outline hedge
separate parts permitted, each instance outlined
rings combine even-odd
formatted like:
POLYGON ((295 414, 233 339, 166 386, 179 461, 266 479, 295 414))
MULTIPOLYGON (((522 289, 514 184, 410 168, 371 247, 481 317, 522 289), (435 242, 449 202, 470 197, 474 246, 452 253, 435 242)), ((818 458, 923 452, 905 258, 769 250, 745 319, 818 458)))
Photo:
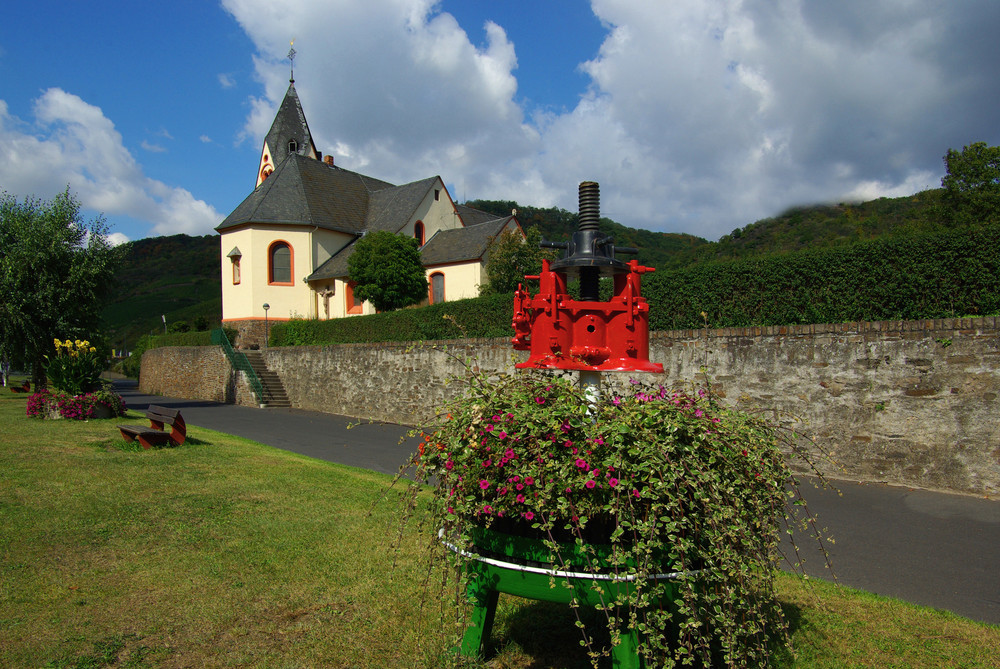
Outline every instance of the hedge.
POLYGON ((1000 309, 1000 226, 976 230, 883 239, 842 247, 736 261, 711 263, 671 272, 657 272, 644 278, 643 294, 650 301, 652 330, 664 330, 705 327, 729 327, 887 320, 906 320, 992 314, 1000 309))
MULTIPOLYGON (((1000 313, 1000 225, 976 230, 881 239, 849 246, 697 265, 682 270, 660 271, 643 276, 643 294, 650 302, 650 330, 665 330, 708 327, 730 327, 887 320, 910 320, 1000 313)), ((508 293, 374 315, 330 320, 294 320, 272 325, 270 345, 280 346, 512 336, 511 324, 513 296, 508 293)))
POLYGON ((420 308, 405 309, 379 314, 329 320, 301 319, 275 323, 271 328, 269 344, 273 346, 319 345, 360 342, 389 341, 419 341, 464 338, 484 338, 512 336, 511 324, 513 308, 513 295, 508 293, 443 303, 420 308))

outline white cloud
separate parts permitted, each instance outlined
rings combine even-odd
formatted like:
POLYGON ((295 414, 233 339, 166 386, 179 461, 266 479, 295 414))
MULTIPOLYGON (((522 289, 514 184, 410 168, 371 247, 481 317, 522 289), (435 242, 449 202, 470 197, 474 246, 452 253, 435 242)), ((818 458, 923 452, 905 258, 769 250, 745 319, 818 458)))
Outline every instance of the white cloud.
POLYGON ((118 232, 114 232, 107 235, 108 242, 113 246, 118 246, 125 243, 129 242, 130 240, 125 234, 118 232))
POLYGON ((30 125, 10 115, 6 103, 0 99, 0 183, 10 193, 49 198, 69 187, 79 198, 84 209, 110 216, 126 216, 152 223, 150 234, 208 234, 222 218, 210 205, 193 197, 189 191, 168 185, 145 176, 141 167, 123 144, 121 135, 100 108, 89 104, 77 96, 57 88, 52 88, 43 92, 34 105, 34 124, 30 125))
POLYGON ((168 150, 162 146, 150 143, 145 140, 140 143, 141 148, 149 152, 158 153, 163 153, 168 150))
POLYGON ((199 141, 203 143, 209 144, 213 142, 213 140, 208 136, 203 134, 199 136, 199 141))
POLYGON ((225 73, 221 73, 216 76, 222 88, 227 89, 232 88, 236 86, 236 82, 233 77, 229 74, 225 73))
POLYGON ((938 185, 945 150, 979 140, 1000 143, 991 103, 1000 97, 1000 82, 990 70, 1000 51, 987 26, 1000 24, 1000 3, 939 3, 932 0, 809 2, 802 0, 592 0, 593 11, 609 30, 602 47, 581 68, 592 80, 575 107, 559 114, 522 108, 516 101, 518 68, 516 48, 501 25, 461 26, 431 0, 223 0, 224 7, 237 19, 259 50, 254 67, 266 93, 251 100, 244 134, 259 144, 288 85, 288 36, 296 36, 296 85, 320 151, 334 151, 338 164, 399 183, 439 173, 462 196, 518 200, 525 204, 576 208, 576 183, 589 178, 602 183, 602 212, 628 225, 716 237, 793 205, 909 192, 938 185), (475 46, 466 30, 485 34, 483 46, 475 46))

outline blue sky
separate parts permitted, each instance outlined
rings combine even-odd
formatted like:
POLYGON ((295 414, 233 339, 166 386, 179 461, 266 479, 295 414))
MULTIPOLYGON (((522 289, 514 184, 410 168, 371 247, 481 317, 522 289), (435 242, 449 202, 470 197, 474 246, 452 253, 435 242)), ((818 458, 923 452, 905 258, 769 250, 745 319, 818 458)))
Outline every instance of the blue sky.
POLYGON ((977 141, 1000 144, 997 120, 1000 4, 990 0, 905 0, 814 2, 803 0, 533 0, 249 0, 92 3, 38 0, 6 6, 0 29, 0 191, 48 198, 69 186, 90 216, 103 212, 118 240, 177 233, 206 234, 252 190, 262 138, 287 87, 289 40, 296 39, 295 79, 318 148, 344 167, 397 183, 441 174, 455 199, 502 199, 575 210, 577 183, 592 179, 602 183, 602 212, 626 225, 714 238, 793 205, 904 195, 940 185, 945 151, 977 141))

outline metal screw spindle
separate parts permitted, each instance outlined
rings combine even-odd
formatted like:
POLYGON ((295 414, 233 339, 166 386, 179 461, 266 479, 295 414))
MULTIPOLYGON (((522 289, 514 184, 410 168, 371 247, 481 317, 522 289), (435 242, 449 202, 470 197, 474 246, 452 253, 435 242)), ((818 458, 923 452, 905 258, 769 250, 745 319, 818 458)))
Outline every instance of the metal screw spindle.
POLYGON ((578 204, 579 221, 578 230, 582 231, 587 230, 598 230, 599 226, 600 206, 599 184, 597 182, 587 181, 579 184, 579 206, 578 204))

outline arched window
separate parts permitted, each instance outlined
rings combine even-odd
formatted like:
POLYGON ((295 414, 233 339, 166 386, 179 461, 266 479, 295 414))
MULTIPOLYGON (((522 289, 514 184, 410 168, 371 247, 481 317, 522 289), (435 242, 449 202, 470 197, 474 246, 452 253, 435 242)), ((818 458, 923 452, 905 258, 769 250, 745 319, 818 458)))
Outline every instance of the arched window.
POLYGON ((295 139, 291 139, 288 144, 288 149, 289 153, 294 153, 298 151, 298 144, 295 139))
POLYGON ((283 285, 292 285, 293 256, 291 247, 287 242, 281 241, 276 241, 271 244, 268 253, 268 284, 283 285))
POLYGON ((347 314, 359 314, 363 313, 363 302, 355 299, 353 290, 356 285, 354 281, 350 281, 345 284, 345 310, 347 314))
POLYGON ((241 260, 239 256, 232 259, 233 279, 232 281, 233 285, 237 285, 241 283, 241 271, 240 264, 241 260))
POLYGON ((418 242, 421 247, 425 244, 425 229, 424 225, 421 221, 417 221, 414 227, 414 237, 418 242))
POLYGON ((430 304, 434 304, 443 303, 445 300, 445 278, 443 273, 439 272, 433 272, 430 277, 430 296, 430 304))

